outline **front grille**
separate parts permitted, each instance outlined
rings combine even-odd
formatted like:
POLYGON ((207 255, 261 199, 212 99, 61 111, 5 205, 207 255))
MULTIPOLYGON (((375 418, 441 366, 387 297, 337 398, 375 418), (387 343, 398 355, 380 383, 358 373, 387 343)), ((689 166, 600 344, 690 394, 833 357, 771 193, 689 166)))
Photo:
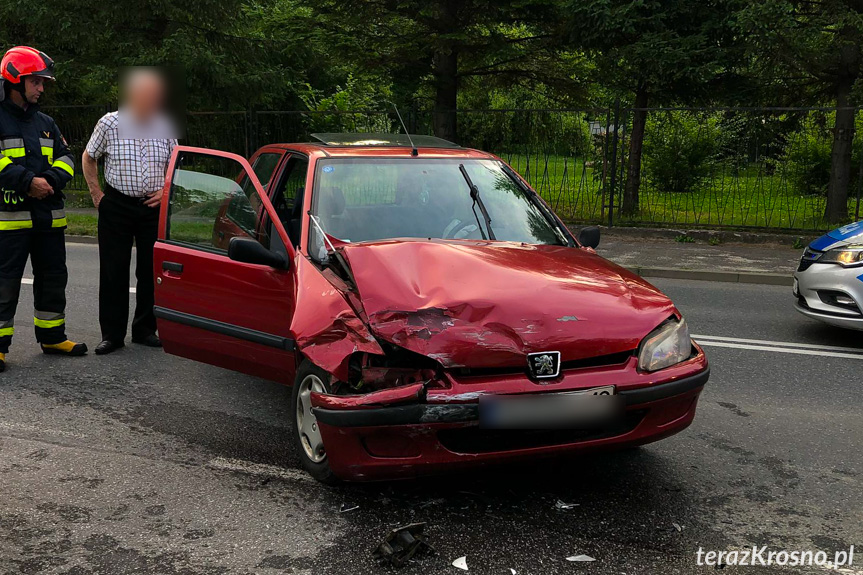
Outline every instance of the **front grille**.
POLYGON ((820 259, 823 254, 823 252, 816 250, 807 247, 804 252, 799 265, 797 271, 804 271, 808 269, 812 264, 820 259))
POLYGON ((604 430, 552 430, 482 429, 476 426, 442 430, 438 432, 438 439, 443 446, 450 451, 458 453, 481 453, 500 452, 568 444, 623 435, 635 429, 647 412, 643 410, 627 412, 624 418, 616 428, 604 430))
MULTIPOLYGON (((560 366, 561 374, 569 370, 620 365, 626 363, 634 355, 635 350, 620 352, 575 360, 563 361, 560 366)), ((469 377, 485 377, 499 375, 528 375, 526 362, 523 366, 477 368, 463 367, 452 370, 453 375, 460 378, 469 377)))

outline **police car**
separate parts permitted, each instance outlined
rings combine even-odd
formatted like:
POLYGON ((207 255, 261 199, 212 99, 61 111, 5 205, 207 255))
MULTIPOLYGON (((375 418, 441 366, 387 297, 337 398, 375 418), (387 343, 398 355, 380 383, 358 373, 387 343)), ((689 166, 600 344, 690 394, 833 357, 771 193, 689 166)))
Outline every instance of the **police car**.
POLYGON ((863 250, 863 220, 834 230, 812 242, 805 250, 797 270, 794 275, 793 294, 797 299, 795 309, 808 317, 836 326, 850 329, 863 330, 863 250))

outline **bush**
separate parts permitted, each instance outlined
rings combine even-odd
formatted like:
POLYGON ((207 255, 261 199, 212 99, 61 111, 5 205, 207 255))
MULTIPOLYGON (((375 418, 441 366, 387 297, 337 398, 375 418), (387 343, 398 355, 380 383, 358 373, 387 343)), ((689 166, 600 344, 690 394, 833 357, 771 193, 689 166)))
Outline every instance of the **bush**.
MULTIPOLYGON (((832 128, 835 123, 835 113, 815 111, 810 113, 801 121, 800 128, 789 136, 784 155, 780 159, 779 169, 784 171, 794 190, 803 195, 815 195, 826 196, 830 179, 832 159, 832 128)), ((861 137, 863 137, 863 123, 859 114, 855 121, 856 132, 852 148, 852 161, 850 193, 856 189, 861 158, 861 137)))
POLYGON ((719 118, 715 115, 694 114, 686 111, 673 111, 664 113, 654 113, 648 116, 644 141, 642 167, 645 179, 654 190, 679 193, 697 191, 712 172, 719 150, 719 118))

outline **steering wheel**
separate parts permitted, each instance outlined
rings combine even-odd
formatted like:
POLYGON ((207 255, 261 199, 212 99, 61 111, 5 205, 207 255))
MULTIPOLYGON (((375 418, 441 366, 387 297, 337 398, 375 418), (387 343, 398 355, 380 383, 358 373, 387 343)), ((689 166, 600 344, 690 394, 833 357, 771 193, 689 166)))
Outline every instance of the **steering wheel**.
POLYGON ((476 223, 469 221, 469 220, 461 222, 455 218, 447 227, 453 226, 453 222, 458 222, 449 232, 444 234, 444 239, 468 239, 470 235, 478 231, 479 229, 476 223), (458 235, 461 231, 466 230, 465 234, 459 237, 458 235))

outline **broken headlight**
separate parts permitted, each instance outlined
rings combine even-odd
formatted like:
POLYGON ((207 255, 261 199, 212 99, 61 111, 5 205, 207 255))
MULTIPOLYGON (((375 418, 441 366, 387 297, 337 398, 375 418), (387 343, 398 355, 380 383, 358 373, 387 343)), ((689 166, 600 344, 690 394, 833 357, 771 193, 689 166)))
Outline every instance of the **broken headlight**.
POLYGON ((642 341, 638 356, 638 368, 643 371, 653 372, 677 364, 689 358, 691 354, 692 345, 686 321, 682 319, 673 319, 663 324, 652 332, 642 341))

